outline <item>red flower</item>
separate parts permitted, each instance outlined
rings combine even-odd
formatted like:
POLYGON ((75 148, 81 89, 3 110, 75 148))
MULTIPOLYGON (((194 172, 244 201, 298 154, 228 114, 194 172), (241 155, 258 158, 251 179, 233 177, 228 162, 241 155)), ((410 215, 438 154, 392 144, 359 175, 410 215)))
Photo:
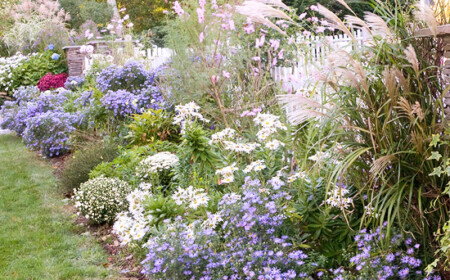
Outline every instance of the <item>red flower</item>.
POLYGON ((37 87, 41 90, 39 91, 44 91, 61 87, 64 87, 64 85, 68 77, 69 76, 65 73, 64 73, 53 75, 50 73, 48 73, 42 77, 39 81, 37 85, 37 87))

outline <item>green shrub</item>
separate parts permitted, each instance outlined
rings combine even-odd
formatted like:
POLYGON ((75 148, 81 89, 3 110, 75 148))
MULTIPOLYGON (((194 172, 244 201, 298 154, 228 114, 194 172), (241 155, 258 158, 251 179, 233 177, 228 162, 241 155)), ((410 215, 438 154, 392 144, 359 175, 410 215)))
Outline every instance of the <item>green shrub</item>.
POLYGON ((156 141, 156 140, 177 142, 179 139, 178 127, 173 124, 173 120, 167 112, 161 109, 159 110, 149 110, 141 114, 137 114, 132 116, 133 122, 128 126, 130 129, 129 135, 127 137, 132 145, 142 145, 151 143, 156 141))
POLYGON ((60 4, 64 10, 68 12, 72 16, 68 22, 71 28, 75 29, 79 29, 82 24, 87 21, 91 20, 98 24, 104 24, 110 21, 113 15, 113 11, 106 3, 102 2, 97 2, 93 0, 59 0, 60 4))
POLYGON ((125 211, 128 207, 128 203, 126 199, 127 195, 131 192, 132 188, 129 184, 117 178, 97 177, 99 178, 92 179, 82 184, 79 190, 75 190, 74 200, 75 198, 75 207, 80 211, 78 212, 90 220, 91 223, 98 224, 109 223, 113 221, 118 213, 125 211))
POLYGON ((436 252, 436 258, 426 269, 429 274, 434 271, 440 264, 439 268, 446 271, 450 271, 450 220, 445 223, 441 231, 440 229, 435 233, 438 237, 439 247, 436 252))
POLYGON ((20 66, 16 68, 11 72, 13 83, 9 90, 12 91, 17 88, 21 86, 37 85, 38 82, 46 73, 59 74, 67 71, 67 67, 65 59, 61 56, 56 60, 54 54, 57 54, 51 50, 48 50, 38 55, 33 56, 27 61, 20 66))
POLYGON ((152 196, 148 198, 143 202, 143 206, 146 214, 152 215, 151 224, 153 225, 157 225, 161 224, 164 220, 169 219, 174 219, 178 216, 183 215, 185 211, 183 205, 177 205, 172 198, 163 196, 162 194, 158 196, 152 196))
POLYGON ((136 174, 136 169, 142 160, 148 156, 153 154, 159 151, 174 151, 174 144, 167 142, 158 141, 150 145, 138 147, 134 147, 130 149, 124 151, 115 159, 111 162, 104 162, 95 167, 89 174, 90 178, 95 178, 100 176, 111 177, 116 177, 122 180, 124 180, 135 186, 139 185, 140 181, 141 181, 136 174))
POLYGON ((100 24, 105 24, 110 21, 113 16, 113 11, 107 3, 92 1, 84 1, 80 6, 80 15, 84 22, 88 20, 93 20, 95 23, 100 24))
POLYGON ((86 147, 75 152, 73 156, 68 160, 60 177, 59 186, 65 192, 69 192, 79 187, 83 183, 89 180, 89 172, 100 163, 105 162, 109 162, 118 156, 118 149, 116 145, 112 143, 95 143, 89 145, 86 147))

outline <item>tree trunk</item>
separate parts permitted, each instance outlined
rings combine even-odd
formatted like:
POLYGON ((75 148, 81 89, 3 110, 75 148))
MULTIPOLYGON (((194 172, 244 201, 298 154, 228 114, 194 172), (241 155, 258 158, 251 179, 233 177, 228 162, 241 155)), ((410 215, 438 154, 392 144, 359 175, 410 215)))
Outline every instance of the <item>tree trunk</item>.
POLYGON ((117 20, 120 19, 120 15, 117 7, 117 3, 116 0, 107 0, 107 4, 113 9, 113 18, 117 20))

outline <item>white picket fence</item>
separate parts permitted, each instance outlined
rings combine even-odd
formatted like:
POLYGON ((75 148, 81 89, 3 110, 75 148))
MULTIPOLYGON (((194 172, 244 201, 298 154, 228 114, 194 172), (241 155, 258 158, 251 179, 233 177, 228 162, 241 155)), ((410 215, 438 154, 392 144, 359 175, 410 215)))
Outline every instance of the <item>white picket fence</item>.
POLYGON ((327 63, 327 57, 332 53, 339 50, 351 51, 353 49, 363 45, 365 41, 364 35, 358 28, 354 33, 354 39, 345 34, 341 34, 332 36, 320 37, 315 36, 301 37, 297 38, 297 43, 303 45, 299 54, 298 54, 296 63, 292 66, 286 67, 281 66, 273 68, 271 74, 276 82, 282 84, 283 88, 288 91, 295 91, 298 89, 303 88, 309 83, 315 80, 313 76, 327 63))
POLYGON ((145 57, 147 61, 147 65, 151 65, 151 68, 155 68, 160 66, 165 63, 168 62, 173 54, 173 50, 166 48, 162 48, 155 46, 154 47, 150 49, 150 48, 146 50, 146 54, 145 57))
MULTIPOLYGON (((341 34, 332 36, 298 36, 297 43, 301 46, 301 50, 299 51, 295 65, 287 67, 273 67, 271 74, 277 83, 281 84, 286 91, 295 91, 303 87, 312 80, 310 75, 314 75, 314 71, 321 68, 326 64, 328 55, 335 51, 340 50, 350 51, 364 44, 364 35, 359 28, 354 31, 354 39, 345 34, 341 34)), ((135 47, 134 54, 136 59, 141 61, 149 68, 155 68, 169 61, 173 54, 172 49, 155 47, 144 50, 135 47)), ((92 59, 86 59, 85 64, 88 68, 92 63, 92 59)))

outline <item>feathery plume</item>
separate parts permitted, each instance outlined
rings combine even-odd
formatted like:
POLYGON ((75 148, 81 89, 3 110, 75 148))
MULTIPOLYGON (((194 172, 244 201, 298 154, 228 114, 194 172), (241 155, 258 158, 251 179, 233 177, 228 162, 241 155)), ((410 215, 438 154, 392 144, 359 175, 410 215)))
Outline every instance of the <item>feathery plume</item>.
POLYGON ((390 41, 393 41, 394 37, 394 36, 391 31, 386 22, 379 16, 373 13, 367 12, 366 11, 364 18, 367 24, 372 30, 376 35, 380 35, 387 38, 389 42, 390 41))
POLYGON ((299 124, 305 121, 316 118, 320 117, 324 117, 328 116, 317 109, 327 109, 323 105, 316 101, 310 98, 296 94, 289 94, 287 95, 278 95, 277 98, 279 102, 287 112, 287 116, 289 121, 293 124, 299 124))
POLYGON ((394 67, 393 66, 392 70, 394 74, 398 84, 402 87, 403 91, 408 92, 410 91, 408 83, 407 83, 406 79, 403 74, 398 68, 394 67))
POLYGON ((285 12, 270 5, 263 2, 269 2, 274 5, 277 4, 276 7, 280 7, 283 8, 283 5, 279 4, 277 0, 252 0, 248 1, 244 1, 241 5, 236 6, 236 11, 250 19, 252 22, 257 23, 263 24, 274 29, 283 34, 286 33, 268 19, 269 18, 280 18, 288 21, 293 23, 293 21, 285 12))
POLYGON ((279 0, 254 0, 252 1, 260 2, 266 4, 267 4, 281 8, 288 10, 290 10, 290 8, 281 1, 279 0))
POLYGON ((337 0, 337 2, 344 6, 346 8, 355 15, 356 15, 355 13, 348 5, 345 1, 346 0, 337 0))
POLYGON ((396 100, 395 99, 396 92, 397 88, 397 84, 396 82, 395 75, 391 69, 390 70, 388 66, 386 66, 382 73, 383 75, 383 80, 391 100, 392 101, 396 100))
POLYGON ((348 28, 341 20, 338 16, 320 4, 317 4, 318 8, 318 12, 328 20, 329 25, 330 25, 342 31, 354 40, 355 39, 353 35, 348 28))
POLYGON ((388 166, 392 161, 396 159, 395 155, 391 155, 393 154, 389 155, 382 156, 373 162, 371 167, 370 172, 372 174, 372 178, 378 178, 388 166))
POLYGON ((411 44, 405 50, 405 54, 406 58, 408 61, 412 66, 417 76, 419 73, 419 63, 414 49, 411 44))
POLYGON ((415 6, 416 10, 414 11, 414 15, 417 20, 425 22, 425 23, 430 30, 434 37, 435 36, 437 35, 437 28, 438 24, 434 13, 432 9, 427 5, 421 1, 420 3, 415 6))
POLYGON ((370 34, 372 37, 372 33, 368 25, 361 19, 355 16, 349 15, 348 14, 345 18, 346 23, 352 26, 360 27, 367 31, 369 35, 370 34))

